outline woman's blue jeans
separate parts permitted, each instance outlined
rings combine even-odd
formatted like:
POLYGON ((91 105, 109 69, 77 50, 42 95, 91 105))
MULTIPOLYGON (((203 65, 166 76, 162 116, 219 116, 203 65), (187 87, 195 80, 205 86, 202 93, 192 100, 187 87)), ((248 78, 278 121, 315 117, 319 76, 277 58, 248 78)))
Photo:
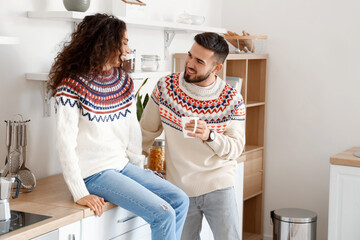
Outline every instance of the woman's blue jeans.
POLYGON ((90 194, 96 195, 104 198, 106 201, 111 202, 141 217, 150 224, 152 232, 152 239, 157 240, 180 240, 183 227, 186 218, 189 205, 189 199, 184 192, 169 182, 157 176, 150 170, 145 170, 128 163, 122 171, 113 169, 105 170, 84 179, 85 183, 90 194))

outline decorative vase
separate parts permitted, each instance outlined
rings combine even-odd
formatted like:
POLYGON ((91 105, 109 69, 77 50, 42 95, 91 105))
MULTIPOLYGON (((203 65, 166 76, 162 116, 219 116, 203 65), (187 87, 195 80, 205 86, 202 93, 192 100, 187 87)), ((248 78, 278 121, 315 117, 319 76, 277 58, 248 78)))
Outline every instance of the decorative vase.
POLYGON ((71 11, 76 11, 83 12, 87 11, 90 5, 90 0, 63 0, 63 3, 66 9, 66 10, 71 11))

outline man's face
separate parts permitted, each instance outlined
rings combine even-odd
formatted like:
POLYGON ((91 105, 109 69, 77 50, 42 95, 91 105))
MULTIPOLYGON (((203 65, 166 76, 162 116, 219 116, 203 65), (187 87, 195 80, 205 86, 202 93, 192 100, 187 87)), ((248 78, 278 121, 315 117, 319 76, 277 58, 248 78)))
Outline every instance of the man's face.
POLYGON ((188 55, 185 60, 185 65, 184 78, 186 82, 194 83, 198 83, 203 81, 207 79, 211 75, 215 68, 216 63, 215 61, 214 52, 210 50, 203 47, 195 42, 192 47, 188 53, 188 55))

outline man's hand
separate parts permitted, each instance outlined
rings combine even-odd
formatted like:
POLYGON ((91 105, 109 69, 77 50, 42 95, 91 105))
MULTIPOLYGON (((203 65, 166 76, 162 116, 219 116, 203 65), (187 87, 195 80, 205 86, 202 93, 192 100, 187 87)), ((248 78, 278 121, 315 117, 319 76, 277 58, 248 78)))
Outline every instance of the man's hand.
MULTIPOLYGON (((202 120, 199 119, 197 122, 197 126, 196 131, 195 133, 188 133, 188 136, 197 137, 204 141, 208 140, 210 132, 210 130, 208 127, 206 122, 202 120)), ((185 130, 192 131, 194 130, 195 124, 195 120, 191 120, 190 122, 185 124, 185 130)))
POLYGON ((89 207, 92 211, 94 211, 97 216, 101 216, 103 212, 103 207, 105 204, 104 199, 95 195, 88 195, 78 200, 76 203, 80 205, 89 207))

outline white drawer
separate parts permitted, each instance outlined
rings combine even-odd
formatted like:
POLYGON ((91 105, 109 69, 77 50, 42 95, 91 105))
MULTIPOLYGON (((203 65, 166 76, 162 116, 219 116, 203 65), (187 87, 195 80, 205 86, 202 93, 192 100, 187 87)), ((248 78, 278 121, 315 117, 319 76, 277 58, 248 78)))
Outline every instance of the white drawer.
POLYGON ((151 232, 150 225, 148 224, 145 225, 140 227, 124 234, 120 236, 114 238, 111 240, 151 240, 151 232))
POLYGON ((122 208, 118 207, 107 211, 103 213, 102 217, 93 216, 85 218, 81 222, 82 226, 81 229, 82 235, 82 239, 100 239, 104 240, 111 239, 120 235, 147 224, 143 219, 122 208))

